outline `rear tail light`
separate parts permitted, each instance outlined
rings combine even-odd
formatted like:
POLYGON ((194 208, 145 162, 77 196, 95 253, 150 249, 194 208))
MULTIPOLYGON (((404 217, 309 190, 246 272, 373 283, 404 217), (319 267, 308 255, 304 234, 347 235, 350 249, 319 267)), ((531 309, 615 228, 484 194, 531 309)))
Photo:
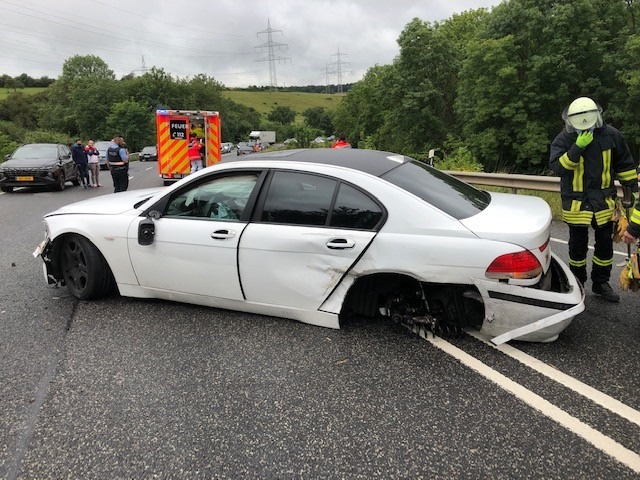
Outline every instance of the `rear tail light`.
POLYGON ((542 266, 536 257, 530 251, 526 250, 520 252, 512 253, 503 255, 495 259, 488 268, 485 274, 487 278, 500 280, 509 279, 530 279, 535 278, 542 273, 542 266))

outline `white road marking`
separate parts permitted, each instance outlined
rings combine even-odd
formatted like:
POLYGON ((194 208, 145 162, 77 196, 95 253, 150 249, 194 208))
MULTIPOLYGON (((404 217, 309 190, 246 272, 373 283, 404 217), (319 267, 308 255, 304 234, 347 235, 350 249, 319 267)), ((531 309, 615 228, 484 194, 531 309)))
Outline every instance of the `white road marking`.
POLYGON ((559 424, 571 432, 579 436, 592 445, 626 466, 635 472, 640 474, 640 455, 628 449, 619 443, 577 419, 540 396, 483 363, 452 344, 443 339, 427 334, 423 328, 413 328, 413 331, 436 347, 455 358, 464 365, 480 374, 531 407, 559 424))
POLYGON ((570 389, 597 404, 635 424, 640 426, 640 412, 578 380, 556 369, 534 357, 508 344, 504 344, 497 346, 488 341, 477 331, 467 331, 467 334, 490 346, 541 374, 557 382, 563 386, 570 389))
MULTIPOLYGON (((552 237, 551 236, 550 240, 555 242, 564 244, 568 244, 568 241, 552 237)), ((613 254, 621 255, 625 257, 627 257, 627 253, 626 252, 622 252, 616 251, 614 250, 613 254)), ((588 247, 589 249, 594 250, 594 247, 590 245, 588 247)))
POLYGON ((153 169, 153 167, 149 167, 144 170, 148 171, 150 170, 153 169))

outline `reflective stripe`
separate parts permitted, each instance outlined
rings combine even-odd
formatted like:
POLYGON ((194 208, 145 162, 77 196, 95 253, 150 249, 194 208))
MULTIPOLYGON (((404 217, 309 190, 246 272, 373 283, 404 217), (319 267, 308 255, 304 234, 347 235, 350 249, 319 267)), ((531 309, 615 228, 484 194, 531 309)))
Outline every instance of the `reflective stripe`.
POLYGON ((582 260, 577 260, 569 259, 569 265, 576 267, 582 267, 586 266, 587 262, 586 258, 582 260))
MULTIPOLYGON (((604 225, 605 224, 610 221, 612 217, 614 212, 614 208, 610 208, 605 210, 599 211, 595 213, 596 223, 600 226, 604 225)), ((607 203, 609 203, 608 200, 607 203)))
POLYGON ((582 202, 581 200, 572 200, 571 206, 570 209, 571 212, 578 212, 581 210, 581 206, 582 202))
POLYGON ((559 161, 562 167, 563 167, 568 170, 573 170, 577 167, 578 163, 571 161, 568 156, 566 152, 565 154, 564 154, 560 157, 559 161))
POLYGON ((593 258, 593 263, 596 265, 604 267, 611 266, 613 263, 613 258, 609 259, 600 259, 594 255, 593 258))
POLYGON ((640 225, 640 211, 638 211, 635 207, 634 209, 629 220, 630 222, 635 224, 640 225))
POLYGON ((627 171, 621 172, 617 174, 619 180, 624 181, 632 180, 636 179, 637 175, 635 168, 627 171))
POLYGON ((611 150, 609 149, 602 152, 603 166, 601 186, 603 189, 608 188, 611 184, 611 150))
POLYGON ((593 212, 589 211, 574 212, 563 210, 562 213, 562 218, 566 223, 574 225, 584 225, 588 226, 591 224, 593 216, 593 212))
POLYGON ((584 160, 582 156, 581 156, 579 161, 576 166, 574 170, 573 177, 573 192, 583 192, 583 186, 584 164, 584 160))

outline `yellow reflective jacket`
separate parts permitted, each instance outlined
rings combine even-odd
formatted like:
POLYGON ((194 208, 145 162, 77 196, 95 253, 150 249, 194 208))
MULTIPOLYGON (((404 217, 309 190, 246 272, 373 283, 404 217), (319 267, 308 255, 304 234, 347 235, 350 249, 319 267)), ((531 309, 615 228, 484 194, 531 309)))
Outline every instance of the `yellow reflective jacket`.
POLYGON ((593 140, 584 150, 576 145, 577 133, 564 131, 557 135, 551 145, 549 167, 560 177, 563 221, 572 225, 590 225, 595 217, 596 222, 600 227, 610 221, 614 210, 617 193, 614 180, 618 179, 622 185, 630 186, 633 192, 638 192, 638 183, 635 163, 624 137, 617 129, 605 123, 602 127, 595 129, 593 140))

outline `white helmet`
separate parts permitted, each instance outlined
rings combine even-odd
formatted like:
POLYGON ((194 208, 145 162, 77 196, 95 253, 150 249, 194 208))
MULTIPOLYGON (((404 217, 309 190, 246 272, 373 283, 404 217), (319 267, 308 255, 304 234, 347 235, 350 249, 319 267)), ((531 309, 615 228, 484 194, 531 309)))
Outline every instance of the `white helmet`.
POLYGON ((591 98, 585 97, 579 97, 572 102, 563 116, 568 124, 567 127, 570 126, 578 132, 590 129, 594 127, 598 128, 603 125, 602 116, 602 110, 591 98))

